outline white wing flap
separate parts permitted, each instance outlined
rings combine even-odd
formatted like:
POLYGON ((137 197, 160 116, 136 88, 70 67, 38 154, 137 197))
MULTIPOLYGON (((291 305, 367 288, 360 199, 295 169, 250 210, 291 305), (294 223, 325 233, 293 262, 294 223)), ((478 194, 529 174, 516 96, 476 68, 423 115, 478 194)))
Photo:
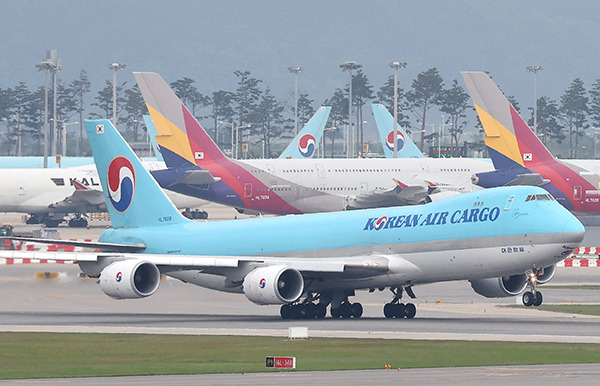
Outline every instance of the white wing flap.
POLYGON ((307 258, 285 257, 247 256, 208 256, 186 255, 150 254, 116 253, 110 253, 45 252, 0 250, 0 258, 20 260, 25 259, 34 260, 88 262, 98 261, 106 258, 117 259, 138 259, 147 261, 159 266, 179 267, 183 269, 220 268, 239 268, 241 263, 252 263, 270 265, 286 265, 297 269, 302 272, 319 272, 334 273, 357 272, 379 274, 389 271, 388 260, 379 256, 359 256, 344 258, 307 258))

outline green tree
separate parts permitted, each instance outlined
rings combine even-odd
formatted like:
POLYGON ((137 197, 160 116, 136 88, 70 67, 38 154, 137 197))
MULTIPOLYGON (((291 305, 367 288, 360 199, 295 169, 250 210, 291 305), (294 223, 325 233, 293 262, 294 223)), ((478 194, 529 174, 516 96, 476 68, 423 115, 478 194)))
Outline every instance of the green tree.
POLYGON ((199 92, 197 88, 192 84, 196 82, 189 77, 185 77, 172 82, 170 85, 173 90, 178 96, 190 111, 195 118, 199 119, 203 118, 197 115, 197 110, 207 106, 210 104, 210 99, 199 92))
POLYGON ((363 107, 367 102, 375 97, 373 93, 373 88, 363 71, 360 68, 352 78, 352 102, 355 107, 356 121, 355 128, 356 126, 356 140, 355 142, 358 146, 358 152, 362 155, 364 139, 363 126, 363 107))
MULTIPOLYGON (((388 77, 388 78, 385 84, 377 91, 377 95, 379 102, 385 106, 392 115, 394 111, 394 76, 392 75, 388 77)), ((405 111, 407 104, 403 100, 405 97, 405 91, 398 86, 397 88, 398 98, 398 125, 405 127, 409 127, 410 125, 409 116, 405 115, 402 111, 405 111)))
POLYGON ((334 91, 334 95, 330 98, 324 101, 323 105, 332 107, 328 121, 330 124, 330 129, 325 131, 324 136, 330 140, 331 152, 331 157, 334 158, 334 152, 335 140, 344 138, 343 126, 348 119, 348 99, 345 95, 343 90, 338 88, 334 91))
POLYGON ((410 91, 406 94, 406 98, 409 103, 410 108, 419 118, 421 125, 421 133, 420 150, 423 151, 425 136, 426 115, 428 110, 434 105, 439 104, 439 98, 443 88, 443 80, 438 71, 435 67, 418 74, 417 79, 413 80, 410 91))
MULTIPOLYGON (((298 130, 300 130, 312 116, 315 113, 315 109, 313 107, 314 100, 308 98, 308 94, 304 93, 300 93, 298 100, 298 130)), ((292 106, 292 113, 294 112, 295 106, 292 106)))
MULTIPOLYGON (((101 114, 91 112, 90 116, 97 118, 111 119, 113 112, 113 87, 112 82, 107 80, 103 89, 97 92, 97 96, 93 99, 96 101, 90 105, 93 106, 101 110, 101 114)), ((128 82, 124 82, 120 85, 117 85, 116 91, 117 93, 117 120, 121 120, 121 115, 124 109, 124 105, 126 101, 124 94, 124 89, 127 83, 128 82)))
POLYGON ((568 131, 569 138, 570 158, 577 158, 577 152, 579 141, 579 137, 583 134, 583 130, 587 129, 588 98, 583 82, 580 78, 576 78, 567 89, 561 98, 561 104, 560 111, 563 122, 568 131))
POLYGON ((73 80, 69 85, 69 88, 75 101, 76 107, 76 111, 79 117, 79 136, 77 140, 76 153, 77 156, 82 156, 84 130, 83 121, 85 106, 85 97, 91 90, 91 83, 88 78, 86 71, 82 69, 79 74, 78 78, 73 80))
MULTIPOLYGON (((560 114, 557 102, 547 97, 539 97, 537 103, 537 112, 538 116, 537 127, 537 133, 541 140, 545 145, 550 141, 554 141, 561 144, 565 137, 562 131, 564 128, 559 122, 560 118, 560 114)), ((533 127, 534 121, 534 108, 529 108, 531 116, 527 123, 531 127, 533 127)))
POLYGON ((263 158, 267 158, 271 156, 271 152, 270 148, 273 140, 279 138, 285 131, 283 124, 285 121, 283 117, 284 106, 279 102, 275 98, 270 92, 269 87, 262 93, 260 101, 252 117, 252 127, 250 130, 251 134, 257 136, 262 143, 264 149, 263 158))
POLYGON ((443 90, 440 94, 440 111, 448 115, 445 121, 446 124, 450 124, 448 131, 451 136, 451 146, 453 147, 458 146, 463 130, 467 123, 466 118, 466 112, 469 107, 469 94, 465 91, 463 87, 459 85, 457 79, 453 80, 451 88, 443 90))
POLYGON ((137 84, 136 84, 129 89, 125 90, 125 103, 123 108, 126 113, 125 119, 128 127, 132 127, 132 137, 134 142, 139 142, 139 129, 143 123, 143 115, 148 113, 147 107, 137 84))
POLYGON ((223 146, 225 140, 219 141, 218 136, 218 131, 220 126, 225 125, 231 126, 234 120, 235 112, 233 107, 234 95, 232 92, 220 90, 213 92, 211 100, 212 112, 210 116, 213 120, 214 136, 215 141, 218 145, 223 146))
POLYGON ((234 110, 236 111, 239 130, 239 137, 236 138, 238 149, 243 142, 243 131, 248 129, 244 127, 251 124, 251 118, 254 114, 257 108, 262 92, 258 86, 262 81, 252 77, 250 71, 243 71, 237 70, 233 73, 238 77, 238 87, 234 94, 234 110))

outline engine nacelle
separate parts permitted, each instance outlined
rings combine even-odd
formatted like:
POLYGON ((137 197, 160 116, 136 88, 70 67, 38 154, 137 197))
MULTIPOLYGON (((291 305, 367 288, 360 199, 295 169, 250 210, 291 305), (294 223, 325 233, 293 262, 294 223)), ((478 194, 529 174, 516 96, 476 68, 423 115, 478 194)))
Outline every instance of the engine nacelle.
POLYGON ((538 271, 537 278, 537 282, 541 284, 542 284, 546 283, 552 279, 555 274, 556 270, 556 265, 550 265, 552 266, 545 267, 542 271, 538 271))
POLYGON ((161 274, 156 265, 146 261, 130 259, 112 263, 102 270, 100 277, 100 286, 103 292, 109 296, 116 299, 130 299, 147 297, 155 293, 160 283, 161 274))
POLYGON ((292 303, 300 298, 304 289, 304 280, 300 272, 296 269, 284 266, 269 266, 255 269, 246 275, 243 282, 243 292, 250 301, 260 305, 292 303))
POLYGON ((471 280, 470 281, 472 287, 475 292, 485 297, 492 298, 506 297, 515 296, 524 291, 527 285, 527 275, 523 274, 507 276, 502 277, 471 280))

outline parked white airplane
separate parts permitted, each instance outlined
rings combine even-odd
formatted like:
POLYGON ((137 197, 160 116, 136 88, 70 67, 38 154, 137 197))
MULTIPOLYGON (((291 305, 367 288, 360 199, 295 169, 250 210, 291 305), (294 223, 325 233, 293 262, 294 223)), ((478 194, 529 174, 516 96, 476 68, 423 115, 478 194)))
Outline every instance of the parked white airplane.
MULTIPOLYGON (((43 223, 50 227, 56 227, 62 222, 65 215, 70 213, 77 214, 69 222, 69 226, 82 227, 87 226, 87 221, 83 214, 93 212, 103 212, 107 210, 95 165, 68 168, 37 169, 0 169, 0 197, 0 212, 30 213, 29 224, 43 223)), ((168 192, 170 197, 179 209, 196 208, 206 203, 206 201, 173 192, 168 192)), ((145 162, 144 165, 150 170, 164 169, 164 162, 145 162)))
POLYGON ((282 214, 292 214, 322 212, 423 203, 450 195, 473 190, 471 177, 474 173, 493 170, 491 163, 475 159, 432 159, 428 158, 380 159, 269 159, 233 160, 224 155, 163 79, 157 73, 134 73, 158 132, 157 140, 168 169, 152 173, 161 186, 174 191, 235 207, 242 211, 282 214))

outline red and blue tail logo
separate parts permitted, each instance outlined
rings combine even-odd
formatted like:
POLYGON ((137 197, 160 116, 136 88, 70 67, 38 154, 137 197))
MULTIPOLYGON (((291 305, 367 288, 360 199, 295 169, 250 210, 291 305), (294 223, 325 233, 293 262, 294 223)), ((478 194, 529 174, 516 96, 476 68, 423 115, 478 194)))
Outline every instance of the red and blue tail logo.
MULTIPOLYGON (((404 146, 406 141, 404 136, 403 133, 399 131, 398 129, 396 138, 397 142, 397 151, 400 151, 404 146)), ((387 136, 386 141, 386 145, 389 150, 392 151, 394 150, 394 131, 392 130, 387 136)))
POLYGON ((316 145, 316 140, 314 136, 310 134, 306 134, 300 138, 298 145, 300 154, 304 157, 311 157, 314 152, 316 145))
POLYGON ((136 181, 134 168, 130 160, 122 156, 118 156, 112 160, 108 167, 107 176, 108 194, 112 205, 117 212, 122 213, 126 212, 133 201, 135 190, 135 185, 136 181))

